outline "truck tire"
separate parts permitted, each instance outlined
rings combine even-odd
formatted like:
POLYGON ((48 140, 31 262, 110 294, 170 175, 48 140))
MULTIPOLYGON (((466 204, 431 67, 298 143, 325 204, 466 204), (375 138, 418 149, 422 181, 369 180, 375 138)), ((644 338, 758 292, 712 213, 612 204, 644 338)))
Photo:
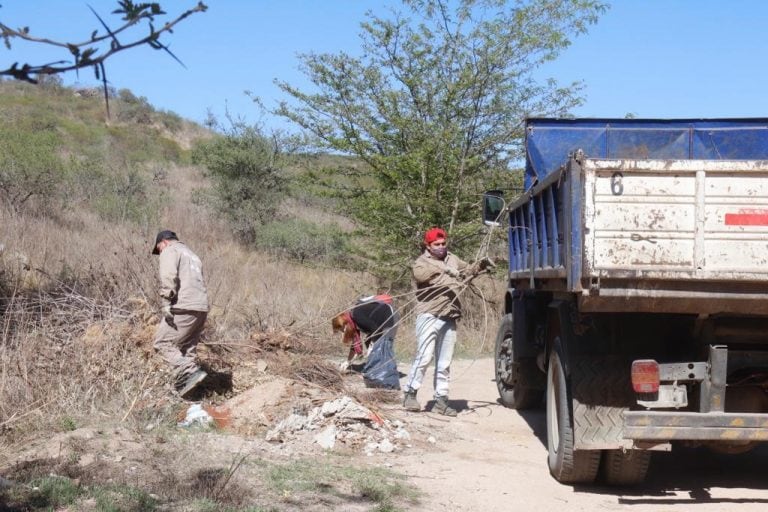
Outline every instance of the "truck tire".
POLYGON ((568 390, 568 384, 558 351, 553 349, 548 366, 546 406, 548 461, 550 472, 555 479, 562 483, 573 484, 594 482, 599 469, 601 456, 601 450, 574 450, 574 433, 571 406, 568 390))
POLYGON ((652 453, 651 451, 641 450, 604 450, 602 465, 603 471, 603 479, 608 485, 617 486, 630 486, 639 484, 643 482, 647 473, 652 453))
POLYGON ((504 406, 515 409, 529 409, 541 405, 544 391, 538 387, 534 387, 537 379, 535 373, 539 372, 534 358, 521 359, 514 353, 513 344, 513 314, 506 314, 502 319, 495 343, 495 378, 501 402, 504 406))

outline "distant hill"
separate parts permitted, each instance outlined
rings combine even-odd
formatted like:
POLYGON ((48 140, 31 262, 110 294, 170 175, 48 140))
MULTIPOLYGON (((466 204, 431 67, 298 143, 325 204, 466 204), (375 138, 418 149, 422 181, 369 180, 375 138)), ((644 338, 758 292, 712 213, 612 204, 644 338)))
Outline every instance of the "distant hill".
POLYGON ((39 85, 9 80, 0 80, 0 125, 7 125, 26 120, 24 124, 34 128, 54 127, 63 136, 62 141, 67 150, 76 154, 87 154, 91 152, 94 144, 110 139, 126 149, 130 156, 140 160, 155 157, 178 157, 185 151, 190 149, 195 140, 213 136, 211 131, 172 112, 156 109, 143 97, 136 96, 128 89, 110 90, 109 99, 110 118, 107 118, 107 109, 102 88, 90 88, 66 87, 53 78, 39 85))
POLYGON ((144 97, 138 97, 127 89, 109 90, 109 118, 102 90, 63 87, 58 80, 51 78, 39 85, 7 80, 0 82, 0 201, 5 208, 16 214, 26 212, 48 216, 60 214, 63 210, 75 208, 94 212, 106 221, 129 221, 149 225, 158 220, 151 206, 158 204, 162 191, 152 186, 168 174, 168 166, 182 165, 188 161, 189 151, 196 141, 214 136, 211 131, 172 112, 155 109, 144 97))
MULTIPOLYGON (((28 213, 38 217, 61 217, 66 212, 88 213, 109 224, 121 223, 151 232, 168 215, 193 203, 205 211, 204 191, 212 186, 203 168, 191 164, 192 149, 200 142, 221 135, 174 113, 158 109, 126 89, 109 90, 109 117, 102 88, 63 87, 58 79, 50 78, 38 85, 0 79, 0 204, 13 214, 28 213)), ((305 177, 315 170, 360 166, 360 162, 348 157, 321 155, 294 155, 284 159, 282 172, 287 184, 286 191, 279 199, 278 215, 260 228, 259 235, 250 248, 307 263, 351 265, 348 241, 354 225, 340 213, 339 202, 308 183, 305 177)), ((231 228, 232 224, 214 208, 207 208, 211 217, 221 219, 231 228)))

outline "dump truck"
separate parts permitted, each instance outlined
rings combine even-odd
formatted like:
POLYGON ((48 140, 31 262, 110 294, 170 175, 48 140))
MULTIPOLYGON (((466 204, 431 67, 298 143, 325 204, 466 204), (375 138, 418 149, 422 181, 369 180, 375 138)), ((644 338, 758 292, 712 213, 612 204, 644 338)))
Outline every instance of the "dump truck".
POLYGON ((768 130, 768 119, 532 119, 526 120, 524 193, 507 201, 503 190, 484 193, 483 215, 486 225, 508 227, 509 267, 503 314, 495 344, 495 379, 502 404, 519 409, 545 406, 549 470, 560 483, 587 484, 598 480, 611 485, 634 485, 644 481, 653 451, 670 450, 680 444, 705 445, 719 452, 741 453, 768 439, 768 130))

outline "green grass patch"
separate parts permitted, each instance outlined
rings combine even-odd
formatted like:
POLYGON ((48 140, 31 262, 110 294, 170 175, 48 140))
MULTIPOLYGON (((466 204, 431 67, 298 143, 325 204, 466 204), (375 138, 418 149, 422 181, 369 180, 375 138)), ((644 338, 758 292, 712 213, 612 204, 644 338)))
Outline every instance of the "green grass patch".
POLYGON ((96 124, 92 122, 87 122, 77 118, 61 117, 58 124, 59 128, 64 134, 64 138, 70 147, 79 148, 84 154, 90 154, 101 149, 99 142, 104 140, 107 133, 103 124, 96 124))
POLYGON ((88 492, 89 497, 95 499, 97 508, 101 512, 126 512, 141 511, 151 512, 157 509, 158 502, 147 493, 139 489, 133 487, 122 485, 96 486, 88 492))
POLYGON ((72 505, 82 493, 77 484, 67 477, 51 476, 31 481, 30 486, 14 487, 0 494, 0 503, 4 503, 9 511, 32 511, 53 510, 72 505))
POLYGON ((33 484, 33 492, 37 490, 35 497, 48 506, 58 507, 72 504, 81 492, 80 488, 71 480, 64 477, 52 476, 41 479, 33 484))
POLYGON ((70 432, 76 430, 77 426, 75 419, 70 416, 65 416, 60 418, 59 423, 62 431, 66 432, 70 432))
POLYGON ((102 512, 151 512, 157 510, 158 502, 146 492, 130 486, 113 484, 88 486, 80 486, 74 481, 68 478, 59 476, 50 476, 44 478, 33 480, 29 485, 14 487, 0 494, 0 501, 1 509, 14 512, 19 511, 47 511, 58 510, 66 507, 71 510, 80 510, 85 508, 102 512), (83 506, 88 501, 88 507, 83 506))
POLYGON ((164 126, 170 131, 179 131, 185 122, 173 112, 158 112, 142 98, 137 98, 128 91, 121 91, 121 98, 111 98, 115 112, 120 112, 121 106, 140 110, 149 117, 141 123, 134 119, 106 122, 104 99, 100 94, 86 94, 54 84, 48 87, 37 87, 10 81, 0 81, 0 207, 5 207, 16 213, 24 211, 53 217, 66 208, 82 208, 96 213, 108 222, 127 222, 144 226, 156 224, 162 198, 162 188, 153 186, 152 177, 147 170, 148 162, 177 163, 190 158, 177 142, 161 135, 157 126, 164 126))
POLYGON ((195 500, 190 506, 191 512, 268 512, 272 509, 257 507, 250 507, 238 508, 224 507, 219 503, 215 501, 207 499, 201 499, 199 500, 195 500))
POLYGON ((418 501, 419 495, 415 488, 407 483, 404 476, 382 468, 361 468, 349 466, 341 466, 315 461, 298 461, 287 464, 279 465, 278 464, 268 465, 266 469, 266 482, 278 495, 287 495, 311 493, 328 495, 346 499, 365 499, 376 506, 375 510, 382 512, 393 512, 399 510, 406 510, 411 507, 400 508, 404 504, 412 505, 418 501))

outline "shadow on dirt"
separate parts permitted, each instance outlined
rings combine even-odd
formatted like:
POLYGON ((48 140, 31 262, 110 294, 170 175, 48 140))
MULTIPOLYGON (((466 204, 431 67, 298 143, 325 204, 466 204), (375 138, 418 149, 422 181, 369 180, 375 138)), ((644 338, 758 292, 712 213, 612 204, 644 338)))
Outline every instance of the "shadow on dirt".
POLYGON ((541 409, 537 409, 519 410, 518 413, 530 427, 532 432, 540 442, 542 446, 546 449, 547 445, 546 418, 546 414, 543 408, 541 409))
MULTIPOLYGON (((355 373, 362 374, 364 370, 366 363, 355 363, 349 365, 347 369, 350 373, 355 373)), ((407 376, 406 374, 398 370, 398 378, 402 379, 402 378, 407 376)))
POLYGON ((213 394, 225 395, 233 390, 233 378, 231 372, 223 372, 215 370, 202 363, 201 367, 208 373, 208 377, 193 390, 188 396, 188 400, 194 401, 198 401, 213 394))
POLYGON ((619 495, 618 503, 627 505, 650 504, 664 505, 702 503, 768 503, 768 499, 760 498, 718 497, 711 492, 715 488, 732 489, 740 488, 760 490, 768 489, 768 481, 765 477, 765 467, 768 462, 768 447, 764 446, 745 454, 729 455, 715 453, 706 448, 673 447, 673 451, 654 453, 646 480, 642 485, 635 488, 619 489, 606 488, 598 490, 593 487, 587 491, 619 495), (683 497, 680 492, 687 493, 683 497))
MULTIPOLYGON (((645 483, 635 487, 610 487, 598 484, 590 486, 575 486, 575 492, 609 495, 615 495, 620 505, 678 505, 705 503, 737 504, 742 503, 768 503, 766 498, 738 498, 713 496, 712 489, 722 488, 727 489, 743 488, 753 490, 768 490, 768 481, 765 477, 765 468, 768 463, 768 444, 757 448, 748 453, 734 455, 718 454, 704 447, 675 446, 671 452, 654 452, 645 483)), ((543 447, 542 457, 546 457, 546 412, 540 409, 518 411, 543 447)))
MULTIPOLYGON (((465 411, 470 410, 469 401, 462 399, 458 400, 448 400, 447 402, 450 407, 454 409, 459 413, 465 411)), ((437 414, 441 414, 433 410, 437 400, 431 399, 425 403, 423 407, 425 412, 431 412, 437 414)))

